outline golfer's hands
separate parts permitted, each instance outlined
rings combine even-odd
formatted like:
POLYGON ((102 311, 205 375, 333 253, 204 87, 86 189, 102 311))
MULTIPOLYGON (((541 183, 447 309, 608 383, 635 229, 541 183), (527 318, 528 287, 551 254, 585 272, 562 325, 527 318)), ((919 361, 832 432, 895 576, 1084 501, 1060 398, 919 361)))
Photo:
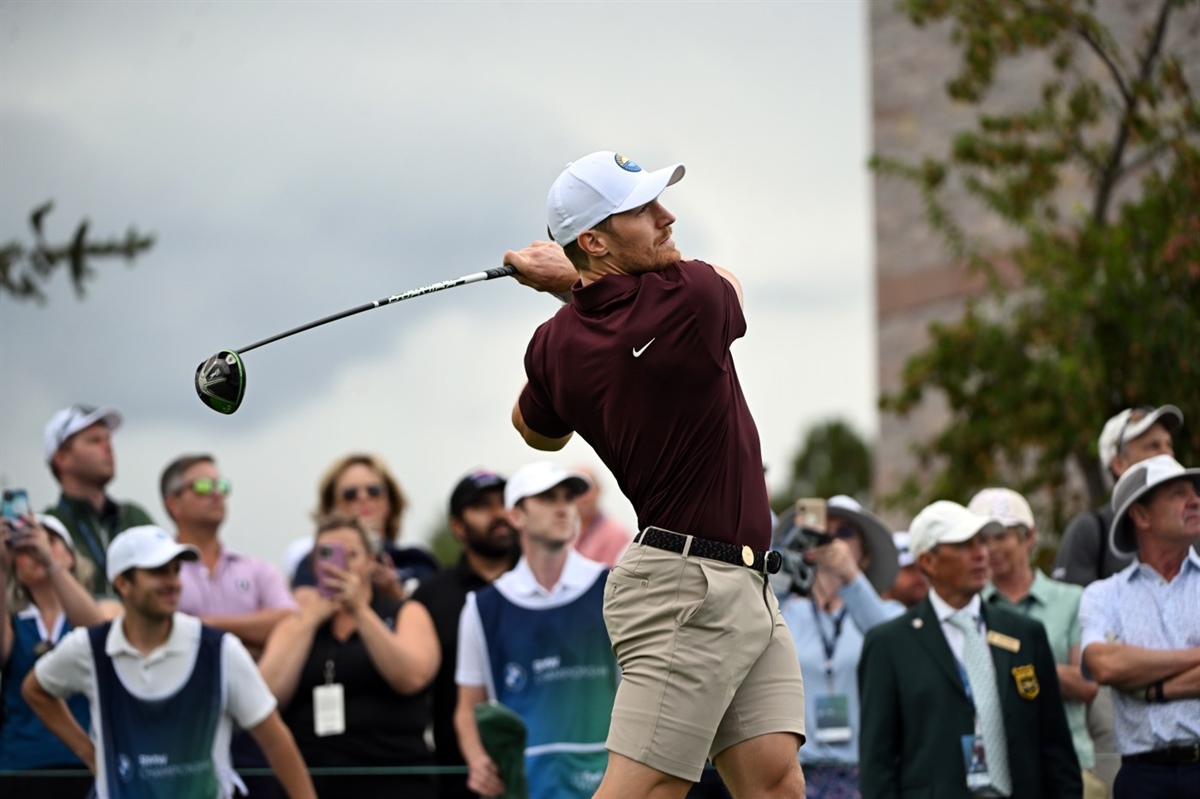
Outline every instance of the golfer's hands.
POLYGON ((544 241, 534 241, 530 246, 519 251, 506 251, 503 262, 516 268, 518 273, 513 277, 520 283, 540 291, 561 295, 569 294, 572 286, 579 279, 579 275, 564 253, 562 247, 555 243, 544 241))
POLYGON ((468 762, 468 774, 467 785, 468 789, 484 797, 496 797, 502 795, 507 787, 500 778, 498 769, 487 753, 482 753, 468 762))
POLYGON ((808 561, 819 568, 831 572, 837 576, 843 585, 853 582, 861 573, 853 554, 846 542, 840 539, 834 539, 831 543, 817 547, 807 553, 808 561))

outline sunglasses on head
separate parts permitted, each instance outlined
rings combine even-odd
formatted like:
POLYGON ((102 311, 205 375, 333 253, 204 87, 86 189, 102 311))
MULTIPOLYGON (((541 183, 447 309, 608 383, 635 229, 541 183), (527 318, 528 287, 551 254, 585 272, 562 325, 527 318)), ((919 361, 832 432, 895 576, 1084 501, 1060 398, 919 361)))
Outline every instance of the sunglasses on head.
POLYGON ((365 486, 353 486, 344 488, 340 493, 341 499, 346 502, 351 502, 357 499, 360 492, 365 492, 371 498, 378 499, 384 495, 384 486, 381 484, 372 484, 365 486))
POLYGON ((192 492, 199 496, 207 496, 215 492, 224 495, 228 495, 231 490, 231 482, 225 478, 198 478, 184 485, 179 491, 190 488, 192 492))
POLYGON ((1116 452, 1120 453, 1126 443, 1125 436, 1128 429, 1131 423, 1138 423, 1155 409, 1151 406, 1143 406, 1132 409, 1126 418, 1121 427, 1116 440, 1116 452))

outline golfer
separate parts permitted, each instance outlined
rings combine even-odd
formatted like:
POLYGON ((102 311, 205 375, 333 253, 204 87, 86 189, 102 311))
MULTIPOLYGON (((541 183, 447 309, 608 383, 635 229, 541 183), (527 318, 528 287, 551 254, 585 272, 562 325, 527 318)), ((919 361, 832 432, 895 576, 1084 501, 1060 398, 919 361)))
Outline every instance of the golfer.
POLYGON ((780 564, 769 550, 771 526, 758 434, 741 389, 729 348, 746 330, 739 282, 726 270, 698 261, 683 261, 670 235, 675 218, 657 199, 685 174, 682 164, 649 173, 617 152, 596 152, 570 164, 552 185, 548 199, 549 232, 556 243, 542 242, 504 256, 526 285, 570 297, 570 302, 535 332, 524 357, 528 380, 512 412, 513 424, 532 448, 557 451, 578 431, 603 460, 638 513, 640 533, 606 580, 604 618, 622 674, 606 744, 610 759, 596 799, 684 797, 710 757, 736 798, 804 797, 804 782, 796 754, 804 739, 803 685, 793 643, 766 578, 780 564))

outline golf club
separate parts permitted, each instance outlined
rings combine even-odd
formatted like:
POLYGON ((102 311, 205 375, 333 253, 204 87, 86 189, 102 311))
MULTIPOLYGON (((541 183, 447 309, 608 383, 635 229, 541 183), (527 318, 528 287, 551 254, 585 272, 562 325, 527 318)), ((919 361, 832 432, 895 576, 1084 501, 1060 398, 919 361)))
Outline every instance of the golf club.
POLYGON ((361 305, 270 337, 237 350, 222 350, 200 363, 195 374, 195 387, 200 400, 210 408, 222 414, 233 414, 240 407, 245 391, 246 377, 241 355, 270 343, 322 325, 383 306, 431 293, 460 286, 515 274, 516 269, 508 264, 500 267, 425 286, 361 305))

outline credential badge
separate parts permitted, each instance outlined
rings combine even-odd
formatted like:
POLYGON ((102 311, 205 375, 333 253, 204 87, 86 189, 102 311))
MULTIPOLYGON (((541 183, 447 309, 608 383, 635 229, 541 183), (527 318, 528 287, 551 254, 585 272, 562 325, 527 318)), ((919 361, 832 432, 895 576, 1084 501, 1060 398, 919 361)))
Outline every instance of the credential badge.
POLYGON ((1013 668, 1012 672, 1019 695, 1023 698, 1029 700, 1035 699, 1040 693, 1040 686, 1033 666, 1030 664, 1013 668))

